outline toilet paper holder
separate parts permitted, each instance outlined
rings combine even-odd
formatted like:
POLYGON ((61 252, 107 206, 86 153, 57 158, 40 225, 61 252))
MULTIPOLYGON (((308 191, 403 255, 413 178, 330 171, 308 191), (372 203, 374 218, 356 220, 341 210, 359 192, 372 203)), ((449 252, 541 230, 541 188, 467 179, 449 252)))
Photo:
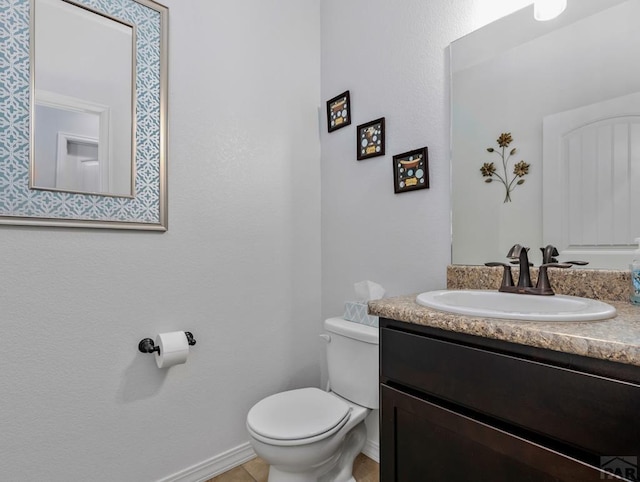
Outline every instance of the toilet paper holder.
MULTIPOLYGON (((160 355, 160 347, 155 345, 154 340, 150 338, 144 338, 139 342, 138 347, 139 351, 143 353, 152 353, 156 352, 160 355)), ((187 339, 189 345, 192 346, 196 344, 196 341, 193 336, 192 332, 184 332, 187 339)))

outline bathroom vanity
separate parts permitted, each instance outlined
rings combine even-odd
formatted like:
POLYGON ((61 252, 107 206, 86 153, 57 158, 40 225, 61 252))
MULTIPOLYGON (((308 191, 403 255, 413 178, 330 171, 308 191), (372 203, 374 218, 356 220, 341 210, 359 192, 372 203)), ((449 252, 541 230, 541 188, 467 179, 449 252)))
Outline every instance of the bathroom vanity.
POLYGON ((496 320, 443 313, 417 305, 413 295, 370 302, 369 313, 380 316, 381 446, 381 480, 402 482, 422 480, 455 481, 485 480, 498 481, 559 481, 638 480, 637 463, 640 453, 640 309, 624 302, 614 302, 619 316, 606 321, 561 323, 496 320))

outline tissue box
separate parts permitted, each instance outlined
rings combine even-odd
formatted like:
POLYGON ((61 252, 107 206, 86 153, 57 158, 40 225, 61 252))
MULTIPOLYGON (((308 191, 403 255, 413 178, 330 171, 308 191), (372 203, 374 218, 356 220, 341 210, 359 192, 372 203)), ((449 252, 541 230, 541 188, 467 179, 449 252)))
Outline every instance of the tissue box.
POLYGON ((376 316, 372 316, 368 315, 368 309, 367 302, 362 302, 350 301, 345 303, 344 319, 350 321, 370 326, 377 327, 379 326, 379 318, 376 316))

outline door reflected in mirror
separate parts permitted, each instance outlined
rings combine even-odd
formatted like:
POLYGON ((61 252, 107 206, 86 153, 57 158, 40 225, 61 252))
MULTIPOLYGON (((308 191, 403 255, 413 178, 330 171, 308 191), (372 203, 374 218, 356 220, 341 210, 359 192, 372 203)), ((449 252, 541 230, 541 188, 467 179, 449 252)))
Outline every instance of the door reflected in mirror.
POLYGON ((67 0, 34 0, 34 100, 31 138, 30 187, 36 189, 86 193, 125 197, 134 197, 135 153, 135 83, 135 28, 131 25, 67 0))

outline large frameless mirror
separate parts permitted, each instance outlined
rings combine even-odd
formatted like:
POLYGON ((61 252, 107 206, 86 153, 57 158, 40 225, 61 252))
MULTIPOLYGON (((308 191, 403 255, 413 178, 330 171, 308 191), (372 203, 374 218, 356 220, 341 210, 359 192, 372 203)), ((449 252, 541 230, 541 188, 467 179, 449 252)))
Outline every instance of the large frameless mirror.
POLYGON ((640 56, 640 30, 636 27, 640 9, 640 0, 582 0, 569 2, 566 12, 550 22, 535 22, 531 6, 496 21, 451 44, 452 101, 452 260, 454 264, 478 265, 490 261, 503 261, 509 249, 515 242, 531 247, 530 258, 536 265, 542 261, 539 247, 551 244, 559 248, 561 261, 576 259, 590 261, 589 268, 626 269, 636 247, 633 239, 640 236, 640 218, 636 215, 640 194, 640 68, 634 60, 640 56))
POLYGON ((156 230, 163 231, 167 229, 166 195, 167 23, 168 9, 152 0, 17 0, 0 9, 0 64, 5 66, 0 91, 0 222, 10 224, 156 230))

